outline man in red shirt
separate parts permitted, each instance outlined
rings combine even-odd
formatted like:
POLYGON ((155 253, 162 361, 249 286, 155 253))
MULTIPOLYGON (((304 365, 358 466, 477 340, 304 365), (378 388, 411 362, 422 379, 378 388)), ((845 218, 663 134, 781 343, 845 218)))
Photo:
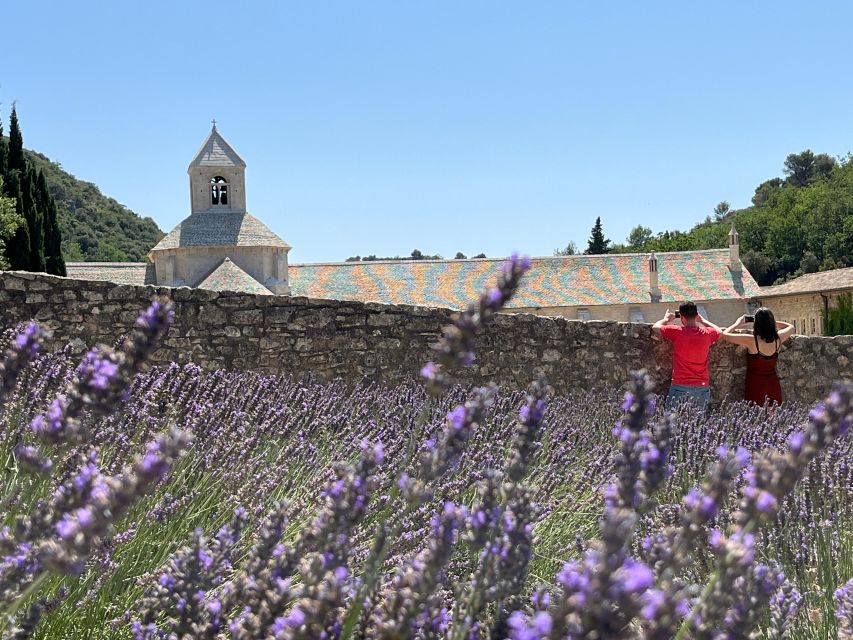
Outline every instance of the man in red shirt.
POLYGON ((667 310, 665 317, 653 324, 653 331, 668 341, 673 343, 673 364, 672 381, 667 397, 666 406, 670 407, 677 402, 686 401, 702 409, 706 407, 710 399, 708 364, 709 347, 720 338, 722 330, 699 314, 695 303, 688 301, 680 305, 678 314, 667 310), (671 325, 667 323, 680 316, 680 325, 671 325))

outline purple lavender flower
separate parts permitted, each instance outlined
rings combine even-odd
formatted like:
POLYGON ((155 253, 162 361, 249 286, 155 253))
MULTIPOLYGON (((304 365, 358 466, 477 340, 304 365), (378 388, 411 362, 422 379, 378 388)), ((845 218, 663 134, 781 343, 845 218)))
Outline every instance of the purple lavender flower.
POLYGON ((846 583, 835 591, 834 595, 836 602, 836 617, 838 625, 838 640, 853 640, 853 578, 846 583))
POLYGON ((38 325, 32 321, 16 336, 11 346, 6 350, 4 358, 0 366, 0 405, 4 402, 9 393, 14 389, 18 376, 28 362, 34 359, 39 352, 44 336, 38 325))
POLYGON ((492 319, 497 312, 505 306, 517 290, 523 275, 530 267, 530 258, 520 258, 515 252, 504 264, 497 284, 482 295, 478 303, 470 305, 467 310, 454 316, 452 324, 444 327, 442 339, 432 347, 437 357, 421 369, 421 376, 426 379, 427 386, 431 393, 439 394, 449 386, 451 379, 446 370, 455 367, 466 367, 472 365, 475 359, 474 342, 477 331, 492 319))
POLYGON ((51 459, 46 457, 42 454, 41 450, 34 446, 20 445, 14 449, 14 457, 23 469, 36 473, 49 473, 53 467, 53 463, 51 459))
POLYGON ((135 329, 130 336, 126 337, 118 350, 101 347, 90 350, 78 368, 74 378, 69 380, 63 393, 57 396, 47 416, 35 416, 30 427, 41 439, 51 443, 78 442, 85 440, 87 433, 82 419, 87 409, 102 414, 108 414, 123 399, 132 378, 138 372, 153 349, 159 336, 167 329, 173 317, 170 303, 155 300, 137 321, 135 329))

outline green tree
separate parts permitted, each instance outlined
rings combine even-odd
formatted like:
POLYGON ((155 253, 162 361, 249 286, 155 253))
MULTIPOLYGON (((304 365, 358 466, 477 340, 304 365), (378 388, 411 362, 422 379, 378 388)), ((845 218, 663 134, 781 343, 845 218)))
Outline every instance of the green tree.
POLYGON ((751 249, 742 255, 742 262, 754 279, 759 282, 765 282, 770 274, 772 266, 770 258, 759 252, 751 249))
POLYGON ((23 200, 24 215, 29 230, 30 244, 29 264, 28 271, 46 272, 44 213, 40 206, 37 194, 37 177, 32 167, 28 166, 21 184, 21 192, 23 200))
POLYGON ((572 241, 569 241, 565 248, 561 249, 554 249, 554 256, 567 256, 576 255, 578 251, 576 244, 572 241))
POLYGON ((86 257, 77 241, 69 239, 62 240, 62 253, 63 259, 69 262, 81 262, 86 261, 86 257))
POLYGON ((4 254, 11 270, 28 270, 30 258, 30 243, 29 232, 24 215, 23 204, 20 189, 20 181, 19 172, 11 171, 6 175, 5 191, 15 204, 15 213, 25 222, 16 228, 13 236, 5 240, 4 254))
POLYGON ((780 190, 784 184, 784 181, 780 178, 776 177, 761 183, 755 190, 752 200, 752 204, 755 206, 761 206, 767 202, 773 194, 780 190))
MULTIPOLYGON (((16 208, 16 202, 14 198, 2 196, 3 190, 3 177, 0 175, 0 243, 4 243, 14 237, 19 228, 25 225, 25 221, 23 217, 18 214, 16 208)), ((6 270, 10 268, 10 262, 4 254, 0 253, 0 270, 6 270)))
POLYGON ((49 274, 65 276, 66 272, 65 263, 62 252, 62 237, 58 222, 56 203, 50 194, 43 171, 39 169, 36 182, 36 199, 43 214, 45 269, 49 274))
POLYGON ((98 262, 123 262, 128 261, 128 257, 121 249, 111 242, 110 241, 99 242, 95 250, 87 253, 91 261, 98 262))
POLYGON ((815 254, 812 251, 808 250, 803 254, 798 271, 801 274, 814 273, 819 271, 821 263, 815 254))
MULTIPOLYGON (((0 118, 0 177, 5 176, 7 171, 7 165, 8 147, 3 130, 2 118, 0 118)), ((4 192, 1 186, 0 187, 0 197, 4 192)))
POLYGON ((15 171, 24 172, 26 168, 26 162, 23 149, 23 140, 17 116, 15 104, 13 104, 10 117, 10 123, 8 153, 6 161, 6 168, 7 172, 15 171))
POLYGON ((637 252, 642 251, 647 243, 653 238, 653 233, 651 228, 642 225, 638 225, 630 231, 626 241, 628 249, 637 252))
POLYGON ((600 217, 597 217, 594 225, 591 231, 591 235, 588 242, 588 246, 584 253, 590 255, 606 254, 611 251, 610 244, 610 240, 604 238, 603 228, 600 217))
POLYGON ((823 317, 824 335, 828 336, 845 335, 853 335, 853 295, 846 293, 839 296, 835 305, 823 309, 822 315, 823 317))
POLYGON ((466 255, 465 254, 461 252, 457 252, 454 258, 455 259, 466 259, 466 255))
POLYGON ((480 253, 471 257, 474 259, 483 259, 487 258, 486 254, 484 253, 480 253))
POLYGON ((716 221, 720 221, 726 219, 731 210, 730 203, 724 200, 718 203, 714 208, 714 217, 716 221))
POLYGON ((0 165, 5 168, 6 185, 3 192, 14 199, 16 213, 23 217, 25 224, 16 228, 13 237, 0 238, 4 241, 4 254, 11 268, 22 270, 45 271, 59 275, 66 275, 66 269, 62 254, 62 241, 56 204, 49 190, 44 172, 29 160, 23 146, 23 136, 14 104, 10 116, 10 133, 8 146, 0 136, 2 161, 0 165))
POLYGON ((808 149, 800 153, 788 155, 784 163, 784 170, 787 184, 794 187, 803 187, 818 179, 827 177, 837 165, 836 161, 830 156, 826 154, 815 154, 808 149))
POLYGON ((411 256, 410 256, 412 260, 422 260, 425 258, 424 257, 421 251, 417 249, 415 249, 411 252, 411 256))

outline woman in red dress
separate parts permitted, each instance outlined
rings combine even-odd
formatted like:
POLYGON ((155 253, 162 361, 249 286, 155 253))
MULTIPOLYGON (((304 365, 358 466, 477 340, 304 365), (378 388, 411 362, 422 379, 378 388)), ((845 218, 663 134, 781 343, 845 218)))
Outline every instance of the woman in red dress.
POLYGON ((783 399, 781 387, 776 368, 780 346, 794 334, 794 326, 788 323, 775 320, 772 311, 761 306, 755 313, 754 317, 742 316, 732 325, 723 331, 722 339, 747 348, 747 367, 744 399, 762 407, 767 403, 781 403, 783 399), (737 331, 746 327, 749 322, 753 323, 752 335, 737 331))

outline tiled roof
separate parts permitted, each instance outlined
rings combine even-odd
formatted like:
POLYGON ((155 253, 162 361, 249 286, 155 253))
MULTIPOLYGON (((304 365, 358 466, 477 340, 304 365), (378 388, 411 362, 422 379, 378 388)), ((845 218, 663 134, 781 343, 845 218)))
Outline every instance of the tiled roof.
POLYGON ((256 294, 271 295, 273 293, 226 257, 196 288, 218 291, 236 291, 256 294))
MULTIPOLYGON (((468 260, 400 261, 305 264, 289 265, 290 295, 326 299, 351 300, 454 308, 463 309, 496 281, 503 259, 472 259, 468 260)), ((648 256, 644 254, 612 254, 603 256, 533 257, 531 268, 515 298, 509 304, 509 308, 524 308, 621 304, 639 304, 651 301, 648 283, 648 256)), ((760 297, 763 293, 745 268, 740 276, 731 273, 728 267, 728 249, 657 254, 661 302, 674 302, 690 299, 697 301, 760 297)), ((123 284, 143 284, 144 264, 128 263, 116 269, 94 263, 68 263, 68 276, 113 281, 123 272, 123 284), (136 273, 136 282, 130 282, 131 273, 136 273)), ((212 275, 198 287, 233 290, 222 284, 206 286, 212 275)))
POLYGON ((135 285, 154 284, 154 276, 153 265, 149 263, 109 263, 87 262, 68 262, 66 265, 67 277, 84 280, 93 280, 113 282, 119 284, 135 285))
POLYGON ((804 293, 813 293, 847 289, 853 289, 853 267, 845 268, 807 274, 780 285, 765 287, 761 287, 761 296, 774 296, 804 293))
MULTIPOLYGON (((385 303, 464 308, 497 279, 503 260, 495 259, 474 260, 386 261, 289 265, 289 282, 292 294, 316 298, 368 301, 385 303)), ((512 308, 525 308, 646 303, 652 301, 649 291, 647 254, 611 254, 595 256, 576 256, 532 258, 531 268, 518 293, 508 305, 512 308)), ((735 275, 729 270, 729 249, 657 254, 661 301, 709 300, 758 297, 760 289, 747 270, 735 275)))
POLYGON ((214 126, 210 134, 189 166, 189 168, 200 166, 222 167, 235 166, 246 167, 246 164, 229 143, 225 140, 214 126))
POLYGON ((179 224, 154 247, 151 252, 160 250, 194 246, 259 246, 289 248, 291 247, 259 220, 250 214, 232 211, 211 210, 190 215, 179 224))

